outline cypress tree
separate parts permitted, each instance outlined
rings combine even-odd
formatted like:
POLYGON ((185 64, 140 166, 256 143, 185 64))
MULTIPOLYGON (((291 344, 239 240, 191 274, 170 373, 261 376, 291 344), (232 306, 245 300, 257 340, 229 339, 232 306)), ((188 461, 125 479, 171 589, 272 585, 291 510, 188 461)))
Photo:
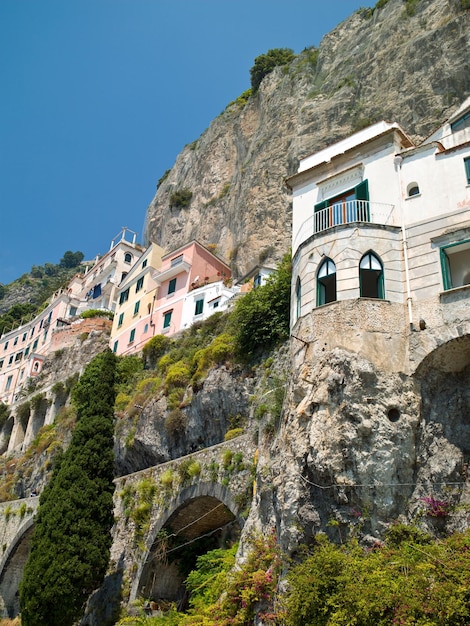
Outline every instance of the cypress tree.
POLYGON ((76 407, 78 420, 70 445, 57 462, 50 481, 41 497, 31 544, 31 552, 25 567, 20 593, 21 618, 23 626, 70 626, 82 616, 87 597, 102 583, 108 563, 113 519, 113 476, 114 464, 113 441, 113 410, 115 394, 114 388, 116 359, 112 351, 108 350, 91 361, 73 391, 73 401, 76 407))

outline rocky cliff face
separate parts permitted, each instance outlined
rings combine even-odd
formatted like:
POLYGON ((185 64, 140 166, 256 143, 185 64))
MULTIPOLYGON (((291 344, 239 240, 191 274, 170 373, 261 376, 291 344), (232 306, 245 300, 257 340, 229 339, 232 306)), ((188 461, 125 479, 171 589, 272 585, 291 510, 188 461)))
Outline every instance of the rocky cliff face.
POLYGON ((243 103, 232 103, 210 126, 199 139, 181 152, 168 176, 161 183, 147 211, 145 237, 169 249, 195 238, 205 244, 215 244, 220 255, 231 262, 235 276, 241 276, 260 262, 277 262, 289 248, 291 237, 291 198, 283 179, 297 170, 298 159, 380 119, 399 122, 417 141, 430 134, 470 92, 469 42, 470 10, 462 8, 462 0, 418 0, 412 16, 412 3, 401 0, 389 0, 384 7, 373 12, 362 8, 324 37, 318 50, 310 49, 300 54, 288 68, 278 68, 264 79, 258 93, 243 103), (188 188, 193 194, 188 208, 170 207, 171 193, 188 188))
POLYGON ((293 369, 280 428, 274 442, 260 441, 258 487, 245 530, 276 528, 282 545, 287 552, 294 553, 301 543, 309 542, 320 531, 328 533, 333 541, 341 541, 356 531, 370 545, 382 538, 390 523, 395 520, 414 521, 435 534, 467 528, 470 505, 470 483, 468 473, 470 446, 470 430, 468 421, 470 365, 459 372, 447 372, 436 369, 414 377, 397 372, 386 371, 354 353, 337 348, 326 352, 321 357, 302 360, 293 369))

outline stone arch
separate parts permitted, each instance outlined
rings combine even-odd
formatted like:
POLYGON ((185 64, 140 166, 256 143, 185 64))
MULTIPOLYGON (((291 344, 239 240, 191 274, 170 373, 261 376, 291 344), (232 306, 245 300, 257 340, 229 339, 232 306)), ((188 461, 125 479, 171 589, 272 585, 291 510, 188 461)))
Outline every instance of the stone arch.
POLYGON ((34 523, 34 519, 30 516, 20 527, 12 541, 8 545, 0 561, 0 612, 3 617, 14 618, 20 613, 19 596, 18 591, 24 568, 30 552, 30 541, 34 523))
POLYGON ((413 373, 417 379, 423 379, 428 371, 437 370, 444 372, 458 372, 464 370, 470 363, 470 320, 459 325, 446 325, 440 328, 436 328, 433 334, 425 335, 425 337, 419 345, 414 346, 415 360, 416 366, 413 373))
MULTIPOLYGON (((470 461, 470 333, 448 339, 435 347, 423 358, 414 372, 414 377, 419 381, 421 397, 421 442, 418 456, 422 470, 426 466, 440 467, 439 479, 455 485, 464 484, 467 478, 467 467, 470 461)), ((455 492, 453 503, 457 503, 460 496, 455 492)))
POLYGON ((245 521, 241 516, 239 508, 229 490, 221 484, 209 482, 201 482, 181 490, 176 498, 172 501, 152 527, 148 538, 146 551, 137 571, 131 590, 130 599, 131 601, 142 595, 150 599, 154 596, 171 600, 178 600, 178 595, 183 581, 178 576, 176 565, 160 563, 155 556, 158 546, 158 535, 161 530, 168 527, 181 538, 191 542, 197 538, 219 530, 231 523, 240 531, 245 521))

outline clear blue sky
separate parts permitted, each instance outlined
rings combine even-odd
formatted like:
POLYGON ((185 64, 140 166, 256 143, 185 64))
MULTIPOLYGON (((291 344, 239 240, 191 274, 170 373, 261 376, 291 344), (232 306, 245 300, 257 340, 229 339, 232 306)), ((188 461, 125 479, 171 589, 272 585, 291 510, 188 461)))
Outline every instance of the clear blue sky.
POLYGON ((319 44, 321 37, 361 6, 372 6, 376 1, 356 0, 183 0, 0 0, 0 233, 0 282, 7 284, 37 264, 58 263, 64 252, 81 250, 87 259, 106 252, 112 239, 124 225, 138 232, 140 242, 146 209, 155 192, 157 180, 172 165, 184 145, 197 139, 227 104, 251 86, 249 72, 255 57, 275 47, 289 47, 297 53, 307 47, 319 44))

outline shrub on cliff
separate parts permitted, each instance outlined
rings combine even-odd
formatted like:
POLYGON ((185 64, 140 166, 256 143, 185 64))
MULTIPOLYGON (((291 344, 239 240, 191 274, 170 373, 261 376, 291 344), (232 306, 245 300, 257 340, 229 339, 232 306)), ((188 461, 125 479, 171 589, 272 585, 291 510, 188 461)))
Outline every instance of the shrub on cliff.
POLYGON ((113 415, 116 357, 108 350, 93 359, 74 388, 73 399, 78 415, 78 423, 73 433, 70 445, 56 465, 50 482, 42 494, 31 544, 31 553, 25 568, 20 591, 22 626, 45 624, 49 626, 68 626, 76 622, 82 613, 88 596, 101 584, 108 563, 113 519, 113 415))
POLYGON ((289 572, 288 592, 284 600, 285 615, 282 623, 288 626, 317 626, 329 624, 383 625, 398 624, 435 626, 468 624, 470 619, 470 593, 468 587, 468 573, 470 565, 470 533, 457 533, 443 540, 435 540, 415 528, 398 524, 393 526, 383 545, 379 543, 371 549, 365 551, 354 539, 339 547, 328 541, 325 536, 317 535, 315 547, 311 554, 289 572))
POLYGON ((171 193, 169 199, 169 203, 170 207, 175 208, 185 208, 189 207, 193 195, 191 190, 187 188, 182 188, 171 193))
POLYGON ((255 288, 237 301, 231 317, 232 331, 235 337, 235 350, 239 359, 243 361, 250 361, 260 352, 271 349, 289 337, 291 274, 291 259, 290 254, 286 254, 275 272, 270 276, 265 284, 255 288))
POLYGON ((283 48, 270 49, 266 54, 259 55, 259 56, 255 58, 253 67, 250 70, 251 82, 251 86, 254 94, 257 91, 264 77, 273 71, 275 67, 289 64, 295 57, 294 53, 291 49, 283 48))

